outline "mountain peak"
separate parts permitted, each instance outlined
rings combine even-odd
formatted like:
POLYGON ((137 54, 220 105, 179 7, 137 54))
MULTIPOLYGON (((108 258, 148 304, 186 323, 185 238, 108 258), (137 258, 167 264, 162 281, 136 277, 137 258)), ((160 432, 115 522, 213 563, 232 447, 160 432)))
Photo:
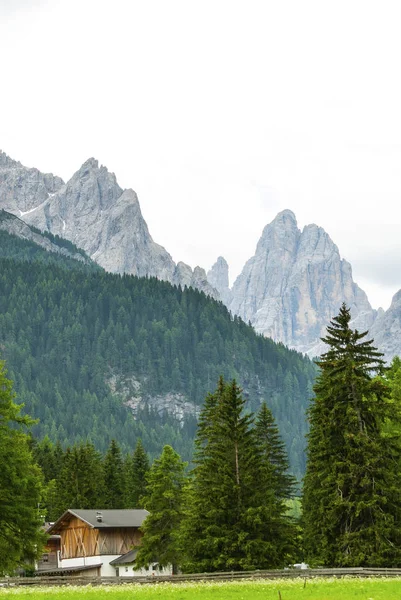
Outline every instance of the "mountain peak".
POLYGON ((265 228, 254 255, 246 264, 233 286, 229 308, 231 312, 240 316, 245 322, 250 321, 257 331, 302 352, 309 352, 314 356, 328 322, 344 301, 352 308, 353 319, 359 318, 360 329, 369 329, 376 316, 364 294, 353 281, 351 268, 347 262, 342 260, 337 247, 324 229, 314 224, 304 227, 302 233, 298 227, 294 213, 285 209, 265 228))
POLYGON ((216 261, 215 265, 219 265, 220 266, 228 269, 228 264, 225 258, 221 256, 219 256, 216 261))
POLYGON ((4 152, 0 149, 0 167, 22 167, 21 163, 12 159, 4 152))
POLYGON ((392 299, 391 305, 389 310, 400 309, 401 307, 401 290, 399 290, 399 291, 395 293, 392 299))
POLYGON ((223 256, 219 256, 217 260, 207 274, 207 278, 209 282, 219 293, 220 297, 224 303, 228 305, 231 298, 231 294, 229 288, 229 267, 227 262, 223 256))
POLYGON ((285 210, 279 212, 271 223, 270 225, 274 225, 283 223, 285 225, 289 224, 297 226, 297 220, 295 215, 294 212, 289 209, 283 209, 285 210))
POLYGON ((304 257, 306 257, 310 260, 314 257, 318 260, 323 260, 334 253, 340 256, 338 248, 329 235, 323 228, 315 224, 309 224, 304 227, 301 236, 300 241, 299 254, 304 257))
POLYGON ((98 169, 99 167, 99 165, 98 160, 93 157, 90 157, 83 163, 79 170, 80 174, 83 171, 90 169, 98 169))

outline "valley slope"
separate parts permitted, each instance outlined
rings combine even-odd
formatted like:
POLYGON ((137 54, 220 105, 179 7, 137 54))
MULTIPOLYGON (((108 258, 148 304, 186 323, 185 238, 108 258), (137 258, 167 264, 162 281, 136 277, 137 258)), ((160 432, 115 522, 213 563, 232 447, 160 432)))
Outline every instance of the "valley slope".
POLYGON ((152 457, 158 454, 165 443, 172 444, 186 459, 190 459, 197 414, 206 394, 214 389, 220 375, 237 379, 242 386, 250 409, 257 410, 263 400, 271 407, 288 448, 293 471, 299 478, 303 473, 306 424, 304 417, 315 372, 314 366, 307 358, 257 334, 238 317, 233 317, 223 304, 192 288, 183 290, 157 279, 107 273, 96 266, 45 250, 33 242, 0 230, 0 343, 10 376, 14 380, 19 401, 24 402, 26 411, 41 421, 34 427, 34 434, 39 437, 46 435, 67 445, 83 439, 91 439, 100 450, 106 449, 112 438, 117 438, 125 449, 132 448, 140 436, 152 457))

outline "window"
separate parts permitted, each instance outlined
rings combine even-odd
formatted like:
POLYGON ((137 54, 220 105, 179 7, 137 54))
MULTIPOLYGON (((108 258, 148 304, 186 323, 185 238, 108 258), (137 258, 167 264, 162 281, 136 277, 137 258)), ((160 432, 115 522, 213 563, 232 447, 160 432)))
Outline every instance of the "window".
POLYGON ((116 570, 116 576, 119 577, 119 567, 116 567, 115 572, 116 570))

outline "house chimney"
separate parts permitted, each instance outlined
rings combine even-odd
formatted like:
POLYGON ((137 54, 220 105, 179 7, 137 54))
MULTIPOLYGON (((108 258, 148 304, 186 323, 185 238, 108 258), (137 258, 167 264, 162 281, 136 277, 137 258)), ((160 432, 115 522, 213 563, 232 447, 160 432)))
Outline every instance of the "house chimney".
POLYGON ((97 511, 96 514, 96 518, 97 522, 102 522, 103 518, 103 517, 102 513, 97 511))

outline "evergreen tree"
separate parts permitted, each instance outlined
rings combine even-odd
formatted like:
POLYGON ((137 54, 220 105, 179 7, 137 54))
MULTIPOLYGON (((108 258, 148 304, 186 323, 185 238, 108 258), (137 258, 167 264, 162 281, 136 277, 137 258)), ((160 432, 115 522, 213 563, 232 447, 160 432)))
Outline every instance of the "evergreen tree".
POLYGON ((124 508, 124 477, 123 462, 119 446, 115 440, 112 440, 109 448, 104 459, 104 487, 105 485, 103 508, 110 509, 117 509, 124 508))
POLYGON ((12 390, 12 382, 7 379, 3 362, 0 366, 0 520, 0 575, 11 574, 16 567, 23 564, 27 561, 34 561, 41 553, 45 539, 44 535, 39 528, 43 523, 39 509, 41 500, 42 476, 39 468, 34 462, 31 450, 28 435, 23 431, 23 427, 31 425, 33 421, 27 416, 21 416, 20 412, 22 407, 14 402, 15 395, 12 390))
POLYGON ((399 475, 400 435, 398 426, 392 431, 386 430, 386 423, 400 423, 400 407, 389 396, 390 391, 386 381, 372 375, 383 372, 382 355, 372 346, 372 340, 364 340, 367 332, 360 333, 348 326, 351 318, 349 309, 343 304, 338 315, 331 322, 324 340, 330 349, 319 359, 320 373, 314 388, 315 398, 309 410, 310 430, 308 438, 308 459, 303 498, 304 542, 308 561, 329 566, 399 566, 401 562, 401 480, 399 475))
POLYGON ((44 479, 46 483, 51 480, 56 478, 58 476, 60 465, 58 461, 58 458, 55 452, 55 447, 47 435, 39 442, 33 441, 33 454, 36 461, 41 468, 44 476, 44 479))
MULTIPOLYGON (((385 382, 389 385, 390 389, 391 396, 395 403, 401 405, 401 360, 399 356, 395 356, 392 361, 390 367, 386 370, 385 375, 385 382)), ((392 425, 399 425, 396 423, 392 425)))
POLYGON ((257 440, 252 415, 243 413, 245 402, 235 381, 226 384, 221 377, 216 392, 206 398, 205 409, 201 412, 199 431, 196 441, 195 467, 192 473, 192 481, 187 494, 188 507, 182 533, 182 545, 186 552, 184 570, 192 571, 236 570, 284 566, 289 546, 289 537, 292 533, 281 502, 277 499, 272 482, 272 468, 266 469, 261 448, 257 440))
POLYGON ((142 443, 141 439, 139 439, 133 454, 132 457, 128 457, 126 463, 126 499, 125 504, 127 508, 143 508, 143 498, 146 493, 146 476, 149 470, 149 460, 142 443))
MULTIPOLYGON (((67 448, 63 458, 61 470, 59 476, 56 480, 56 488, 57 492, 55 505, 52 506, 52 511, 60 515, 69 508, 86 509, 102 507, 104 495, 103 474, 102 463, 100 455, 90 443, 76 445, 71 448, 67 448)), ((48 491, 51 494, 49 500, 53 501, 52 490, 51 485, 48 491)))
POLYGON ((185 463, 182 462, 180 456, 167 444, 163 449, 160 458, 155 460, 147 476, 147 491, 144 500, 144 506, 150 513, 143 524, 142 529, 144 536, 136 558, 136 567, 147 567, 151 562, 156 562, 162 567, 172 565, 175 573, 180 560, 179 539, 179 532, 182 516, 182 511, 184 476, 185 463))
POLYGON ((273 416, 266 403, 263 403, 258 414, 255 425, 256 438, 261 449, 263 460, 266 466, 267 470, 271 470, 271 483, 274 488, 276 497, 281 501, 291 498, 294 494, 296 483, 295 478, 288 472, 289 468, 289 463, 286 450, 273 416))

